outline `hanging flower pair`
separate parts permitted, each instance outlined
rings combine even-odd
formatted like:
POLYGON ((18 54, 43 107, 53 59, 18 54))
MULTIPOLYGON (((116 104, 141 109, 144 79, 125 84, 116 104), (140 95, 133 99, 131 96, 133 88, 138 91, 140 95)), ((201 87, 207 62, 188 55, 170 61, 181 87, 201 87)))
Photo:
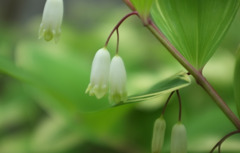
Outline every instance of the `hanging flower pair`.
POLYGON ((123 60, 122 59, 118 54, 114 56, 111 62, 110 61, 110 55, 107 49, 105 48, 101 48, 96 53, 92 63, 92 67, 91 71, 90 82, 86 91, 91 96, 95 95, 98 99, 102 98, 108 91, 109 89, 109 100, 111 104, 118 104, 118 103, 126 100, 127 99, 126 80, 127 79, 126 72, 123 60))
MULTIPOLYGON (((171 138, 171 144, 170 153, 187 153, 187 135, 185 126, 180 121, 174 125, 172 129, 171 138)), ((163 117, 164 116, 160 116, 155 122, 154 125, 152 141, 152 153, 160 153, 162 150, 163 145, 164 141, 165 132, 166 128, 166 122, 163 117)))
MULTIPOLYGON (((182 120, 181 117, 182 107, 180 95, 179 91, 177 90, 176 92, 178 97, 179 105, 179 118, 177 123, 173 126, 171 136, 171 144, 170 153, 187 153, 187 132, 185 127, 181 120, 182 120)), ((152 141, 152 153, 160 153, 162 150, 163 145, 164 141, 165 132, 166 128, 166 122, 163 116, 170 99, 172 99, 171 98, 175 91, 173 91, 168 98, 163 108, 161 116, 154 122, 153 134, 152 141)))
POLYGON ((93 60, 91 74, 90 78, 90 82, 86 91, 90 96, 95 95, 98 99, 102 98, 109 90, 109 102, 113 105, 120 104, 118 103, 123 102, 127 100, 127 96, 126 83, 127 79, 126 72, 123 60, 122 59, 118 54, 119 50, 119 26, 129 17, 133 15, 137 15, 137 12, 131 12, 121 19, 118 23, 113 29, 106 41, 105 46, 105 47, 98 50, 93 60), (117 41, 116 54, 113 58, 111 62, 110 61, 110 55, 106 47, 108 45, 109 41, 112 36, 115 31, 117 35, 117 41))

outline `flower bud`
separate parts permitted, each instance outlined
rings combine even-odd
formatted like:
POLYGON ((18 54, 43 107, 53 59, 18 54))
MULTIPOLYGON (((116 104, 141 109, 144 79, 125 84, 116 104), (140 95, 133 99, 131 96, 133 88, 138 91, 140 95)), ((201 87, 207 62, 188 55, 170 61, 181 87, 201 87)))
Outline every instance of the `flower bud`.
POLYGON ((180 122, 176 124, 173 127, 171 137, 171 153, 187 153, 187 138, 186 129, 184 125, 180 122))
POLYGON ((47 0, 44 8, 42 20, 39 31, 39 38, 40 40, 43 36, 45 40, 48 41, 52 40, 54 37, 55 42, 57 43, 60 37, 61 33, 61 27, 63 15, 63 0, 47 0))
POLYGON ((106 93, 108 90, 108 80, 109 76, 110 60, 110 55, 107 49, 105 48, 100 48, 95 55, 94 59, 93 59, 91 72, 90 83, 88 86, 87 90, 86 88, 86 93, 90 92, 89 93, 90 96, 94 95, 99 99, 103 97, 106 93))
POLYGON ((152 153, 159 153, 161 152, 164 141, 165 130, 166 128, 166 123, 163 117, 162 116, 156 120, 154 124, 153 132, 152 143, 152 153))
POLYGON ((126 100, 127 99, 126 82, 127 79, 125 67, 122 59, 120 56, 116 55, 112 60, 110 65, 109 82, 109 100, 112 105, 117 104, 126 100))

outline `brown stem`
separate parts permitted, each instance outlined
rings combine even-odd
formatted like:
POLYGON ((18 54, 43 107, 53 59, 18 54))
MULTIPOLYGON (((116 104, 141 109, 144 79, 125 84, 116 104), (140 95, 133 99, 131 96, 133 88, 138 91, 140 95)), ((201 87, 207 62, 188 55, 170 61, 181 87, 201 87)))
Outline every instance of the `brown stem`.
POLYGON ((177 95, 179 103, 179 122, 181 122, 182 114, 182 104, 180 94, 178 89, 177 91, 177 95))
POLYGON ((168 104, 171 98, 175 91, 172 91, 167 100, 162 110, 161 116, 164 116, 165 111, 168 104))
POLYGON ((116 29, 117 37, 117 43, 116 54, 118 54, 119 50, 119 31, 120 30, 116 29))

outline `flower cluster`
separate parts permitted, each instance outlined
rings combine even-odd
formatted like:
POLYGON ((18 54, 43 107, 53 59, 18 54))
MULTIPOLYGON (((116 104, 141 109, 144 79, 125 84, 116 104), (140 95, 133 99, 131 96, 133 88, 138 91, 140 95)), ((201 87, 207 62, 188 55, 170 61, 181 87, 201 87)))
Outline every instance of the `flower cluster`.
MULTIPOLYGON (((171 138, 171 145, 170 152, 173 153, 187 153, 187 135, 185 126, 179 121, 179 122, 174 125, 172 129, 171 138)), ((162 115, 161 117, 156 120, 154 124, 152 142, 152 153, 159 153, 161 152, 164 140, 165 131, 166 127, 166 123, 162 115)))
POLYGON ((89 93, 90 96, 95 95, 98 99, 102 98, 107 92, 109 88, 109 100, 112 105, 117 104, 126 100, 127 99, 126 82, 127 77, 125 68, 124 63, 122 59, 119 55, 115 55, 111 61, 110 63, 110 55, 107 49, 105 48, 101 48, 96 53, 92 63, 92 67, 91 71, 90 82, 86 90, 86 93, 89 93))
MULTIPOLYGON (((181 119, 181 112, 182 107, 180 94, 178 89, 176 92, 178 97, 179 105, 179 111, 178 122, 174 125, 172 129, 171 140, 171 144, 170 153, 187 153, 187 134, 185 126, 182 124, 181 119)), ((164 140, 165 131, 166 127, 166 123, 163 116, 168 103, 175 91, 173 91, 169 96, 163 108, 161 116, 155 121, 153 130, 152 145, 152 153, 159 153, 161 152, 164 140)))

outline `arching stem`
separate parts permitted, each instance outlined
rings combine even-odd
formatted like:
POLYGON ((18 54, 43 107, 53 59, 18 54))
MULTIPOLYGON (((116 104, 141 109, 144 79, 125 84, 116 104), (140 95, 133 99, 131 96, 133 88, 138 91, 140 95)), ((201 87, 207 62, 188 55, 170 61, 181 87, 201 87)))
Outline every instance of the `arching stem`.
POLYGON ((218 147, 218 152, 220 153, 221 151, 221 146, 224 141, 228 138, 236 134, 239 134, 240 132, 239 130, 231 132, 225 136, 220 140, 219 140, 215 146, 214 146, 210 152, 211 153, 213 153, 216 148, 218 147))
POLYGON ((161 116, 164 116, 165 111, 168 104, 171 98, 175 91, 174 91, 172 92, 171 92, 162 110, 161 116))
POLYGON ((119 26, 129 17, 133 15, 137 15, 139 14, 135 11, 132 12, 123 17, 117 24, 113 29, 107 39, 105 45, 106 48, 108 44, 111 37, 116 30, 118 30, 119 26))

